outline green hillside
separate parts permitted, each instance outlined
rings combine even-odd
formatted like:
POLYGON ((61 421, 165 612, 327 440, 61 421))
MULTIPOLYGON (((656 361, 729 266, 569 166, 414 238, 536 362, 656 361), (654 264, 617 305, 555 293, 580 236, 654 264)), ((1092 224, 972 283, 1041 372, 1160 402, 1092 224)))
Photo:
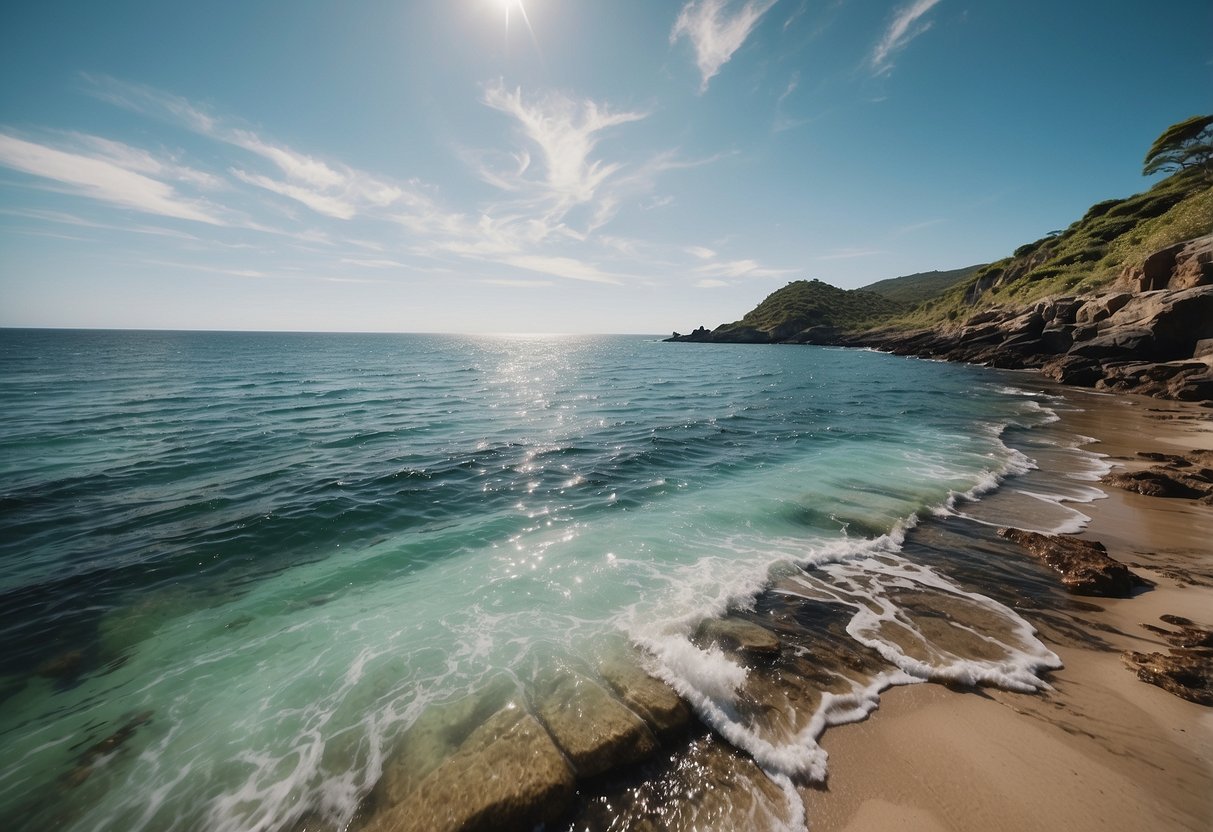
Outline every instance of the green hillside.
POLYGON ((891 300, 904 304, 913 305, 938 297, 954 286, 966 280, 986 264, 979 264, 952 270, 924 272, 882 280, 860 288, 861 291, 873 292, 891 300))
POLYGON ((780 329, 786 332, 797 331, 820 325, 850 329, 873 323, 906 310, 903 305, 875 293, 859 290, 843 290, 818 280, 798 280, 790 283, 770 295, 740 321, 728 326, 732 328, 749 327, 768 333, 780 329))
POLYGON ((1021 306, 1047 296, 1086 294, 1111 284, 1126 268, 1139 266, 1150 253, 1170 245, 1213 232, 1213 185, 1203 170, 1187 168, 1163 180, 1144 192, 1122 199, 1112 199, 1095 204, 1071 226, 1020 247, 1010 256, 981 268, 937 299, 929 300, 897 321, 919 327, 968 316, 973 310, 998 306, 1021 306))

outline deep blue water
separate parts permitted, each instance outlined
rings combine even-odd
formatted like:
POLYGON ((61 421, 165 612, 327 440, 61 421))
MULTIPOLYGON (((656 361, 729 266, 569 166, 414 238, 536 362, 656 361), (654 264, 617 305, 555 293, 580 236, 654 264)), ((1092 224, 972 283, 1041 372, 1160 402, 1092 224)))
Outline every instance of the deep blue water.
MULTIPOLYGON (((581 665, 618 642, 641 646, 708 723, 729 734, 714 684, 729 673, 689 649, 686 635, 698 620, 750 599, 788 563, 843 563, 862 573, 872 552, 895 558, 902 530, 965 495, 976 496, 1029 463, 1003 442, 1003 429, 1046 422, 1047 409, 987 370, 839 349, 667 344, 639 337, 491 337, 0 330, 0 746, 0 814, 24 829, 287 829, 307 806, 341 822, 370 788, 393 741, 428 706, 505 679, 524 688, 534 670, 558 661, 581 665), (90 756, 90 747, 118 732, 120 748, 90 756)), ((742 725, 731 739, 771 769, 806 770, 812 752, 742 725)), ((990 678, 1022 686, 1050 655, 1023 632, 990 678)), ((967 659, 944 656, 934 660, 940 673, 955 671, 967 659)))

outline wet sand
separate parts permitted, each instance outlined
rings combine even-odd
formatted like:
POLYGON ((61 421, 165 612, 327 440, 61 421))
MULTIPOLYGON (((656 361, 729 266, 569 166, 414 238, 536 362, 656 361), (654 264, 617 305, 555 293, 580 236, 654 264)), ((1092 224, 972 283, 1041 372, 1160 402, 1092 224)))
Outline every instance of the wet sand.
MULTIPOLYGON (((1063 629, 1054 618, 1025 613, 1066 666, 1048 676, 1052 689, 1040 695, 1022 695, 989 689, 961 692, 930 684, 890 689, 883 694, 879 711, 864 722, 827 731, 821 743, 830 754, 828 784, 800 789, 813 832, 901 829, 928 832, 981 829, 991 832, 1029 829, 1108 830, 1207 830, 1213 827, 1213 711, 1143 682, 1121 662, 1122 650, 1167 652, 1165 640, 1140 625, 1163 625, 1160 615, 1178 615, 1213 626, 1213 508, 1189 500, 1153 498, 1102 485, 1109 497, 1079 507, 1092 520, 1080 537, 1103 542, 1111 555, 1157 585, 1129 599, 1088 599, 1093 605, 1069 616, 1063 629), (1076 628, 1092 637, 1089 643, 1076 636, 1076 628)), ((1091 447, 1125 470, 1148 467, 1136 454, 1213 447, 1213 411, 1189 405, 1065 390, 1066 402, 1084 410, 1063 412, 1063 425, 1100 441, 1091 447)), ((1038 383, 1025 382, 1024 387, 1047 389, 1038 383)))

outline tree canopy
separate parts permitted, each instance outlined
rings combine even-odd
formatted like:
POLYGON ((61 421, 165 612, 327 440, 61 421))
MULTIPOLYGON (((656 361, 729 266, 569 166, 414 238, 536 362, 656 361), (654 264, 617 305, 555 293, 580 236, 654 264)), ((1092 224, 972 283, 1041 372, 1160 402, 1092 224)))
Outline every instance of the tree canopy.
POLYGON ((1206 176, 1213 174, 1213 114, 1193 117, 1170 126, 1156 139, 1146 155, 1143 165, 1143 175, 1149 175, 1159 172, 1169 172, 1192 168, 1202 168, 1206 176))

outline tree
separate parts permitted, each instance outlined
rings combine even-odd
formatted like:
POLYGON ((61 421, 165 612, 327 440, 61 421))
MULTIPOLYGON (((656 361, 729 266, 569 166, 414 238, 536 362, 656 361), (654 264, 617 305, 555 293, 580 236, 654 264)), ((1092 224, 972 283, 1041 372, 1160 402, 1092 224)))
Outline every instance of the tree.
POLYGON ((1154 142, 1146 155, 1143 165, 1143 175, 1150 175, 1159 172, 1172 172, 1192 168, 1200 169, 1206 177, 1213 177, 1213 115, 1196 116, 1168 127, 1154 142))

